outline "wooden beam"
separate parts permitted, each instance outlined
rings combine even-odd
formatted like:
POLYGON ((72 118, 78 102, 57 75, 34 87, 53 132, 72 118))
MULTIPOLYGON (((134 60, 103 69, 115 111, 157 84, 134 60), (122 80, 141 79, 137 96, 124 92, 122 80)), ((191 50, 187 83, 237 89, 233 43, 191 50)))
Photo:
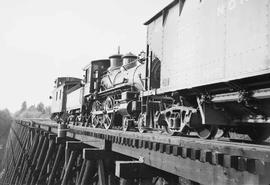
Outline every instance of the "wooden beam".
POLYGON ((147 165, 140 161, 116 161, 116 165, 115 174, 117 177, 126 179, 143 178, 151 178, 157 174, 155 169, 147 165))
POLYGON ((233 185, 244 184, 259 184, 264 181, 263 176, 258 175, 251 173, 247 171, 239 171, 233 168, 228 168, 218 165, 213 165, 208 162, 201 162, 198 160, 192 160, 188 158, 184 158, 179 156, 169 155, 168 154, 141 148, 133 148, 117 144, 112 145, 112 151, 119 151, 123 154, 136 158, 139 156, 143 157, 144 163, 151 166, 164 171, 168 172, 177 176, 180 176, 190 180, 204 184, 229 184, 233 185))
POLYGON ((54 183, 54 177, 55 179, 57 169, 63 156, 64 150, 64 144, 60 144, 58 147, 58 149, 54 162, 53 167, 51 171, 48 179, 48 183, 46 184, 51 185, 54 183))
POLYGON ((82 150, 84 148, 89 148, 90 146, 80 141, 67 141, 66 144, 66 148, 70 150, 82 150))
POLYGON ((66 138, 56 137, 56 144, 64 144, 68 141, 79 141, 73 138, 65 137, 66 138))
POLYGON ((49 140, 53 140, 55 142, 57 135, 55 134, 49 134, 48 136, 49 140))
POLYGON ((113 157, 115 157, 114 153, 110 151, 102 150, 94 148, 87 148, 83 149, 83 158, 89 160, 100 160, 109 159, 113 157))
POLYGON ((42 134, 43 136, 48 137, 49 133, 45 131, 43 131, 42 134))
MULTIPOLYGON (((55 146, 55 142, 52 138, 49 142, 49 146, 45 159, 40 172, 38 177, 37 184, 41 184, 42 177, 46 171, 46 167, 47 167, 51 157, 53 154, 53 153, 55 146)), ((50 139, 50 135, 51 135, 50 133, 49 137, 50 139)))
POLYGON ((88 160, 86 160, 86 163, 85 168, 83 174, 82 180, 81 181, 81 185, 85 185, 90 184, 89 182, 93 176, 95 172, 95 162, 88 160))
POLYGON ((120 178, 120 185, 132 185, 133 183, 133 181, 131 180, 126 179, 122 178, 120 178))
POLYGON ((84 158, 82 165, 81 163, 81 167, 78 178, 76 181, 76 185, 80 185, 82 180, 86 165, 86 161, 84 158))
POLYGON ((69 177, 70 179, 70 174, 73 166, 77 157, 78 154, 77 151, 71 151, 71 153, 67 164, 66 167, 63 179, 61 185, 66 185, 68 182, 69 177))
POLYGON ((104 167, 103 160, 98 160, 98 173, 99 181, 99 185, 106 185, 107 184, 106 181, 104 167))

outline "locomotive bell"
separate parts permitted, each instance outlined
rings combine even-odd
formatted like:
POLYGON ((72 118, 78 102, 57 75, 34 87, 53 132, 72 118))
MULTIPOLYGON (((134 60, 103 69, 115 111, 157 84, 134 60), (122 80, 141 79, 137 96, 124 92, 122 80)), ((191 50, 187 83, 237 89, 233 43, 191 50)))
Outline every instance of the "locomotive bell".
POLYGON ((136 56, 130 52, 128 53, 122 57, 123 61, 123 65, 126 65, 137 59, 137 56, 136 56))
POLYGON ((109 70, 112 70, 122 66, 122 57, 121 59, 122 55, 118 54, 114 54, 116 55, 113 55, 109 57, 110 61, 110 66, 109 70))

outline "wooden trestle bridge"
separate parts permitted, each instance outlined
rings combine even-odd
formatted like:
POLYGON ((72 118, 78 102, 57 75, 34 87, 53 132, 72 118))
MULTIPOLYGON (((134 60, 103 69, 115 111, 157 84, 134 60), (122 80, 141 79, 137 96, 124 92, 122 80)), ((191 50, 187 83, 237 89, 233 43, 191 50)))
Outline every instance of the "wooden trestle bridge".
POLYGON ((210 140, 204 140, 192 137, 166 136, 161 134, 130 132, 125 132, 118 130, 108 130, 71 125, 68 128, 59 130, 60 126, 56 123, 48 120, 18 120, 12 125, 6 147, 4 158, 0 167, 0 184, 7 185, 21 185, 25 184, 34 185, 44 184, 53 185, 53 184, 70 185, 74 184, 79 185, 91 184, 96 185, 127 185, 134 184, 149 185, 154 185, 202 184, 228 184, 232 185, 247 184, 270 184, 270 146, 266 144, 259 145, 237 142, 210 140))

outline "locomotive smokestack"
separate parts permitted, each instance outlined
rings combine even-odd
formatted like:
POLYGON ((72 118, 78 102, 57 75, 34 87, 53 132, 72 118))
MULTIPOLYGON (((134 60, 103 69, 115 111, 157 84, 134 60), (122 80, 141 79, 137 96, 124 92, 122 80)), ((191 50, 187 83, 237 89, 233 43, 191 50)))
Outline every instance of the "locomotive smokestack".
POLYGON ((109 57, 110 61, 110 66, 109 70, 112 70, 122 66, 122 55, 118 54, 114 54, 116 55, 113 55, 109 57))

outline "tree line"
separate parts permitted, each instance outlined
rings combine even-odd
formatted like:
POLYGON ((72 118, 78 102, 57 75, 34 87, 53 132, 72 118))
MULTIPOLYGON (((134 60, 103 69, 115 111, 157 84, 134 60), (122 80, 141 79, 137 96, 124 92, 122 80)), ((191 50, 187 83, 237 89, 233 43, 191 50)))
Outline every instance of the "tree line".
POLYGON ((10 129, 12 123, 14 118, 16 119, 25 118, 50 118, 50 115, 51 111, 50 107, 44 105, 42 102, 36 105, 32 105, 28 107, 26 101, 24 101, 21 106, 20 110, 19 110, 13 114, 11 113, 10 112, 8 109, 0 110, 0 164, 4 153, 4 151, 5 145, 7 140, 10 129))
POLYGON ((5 110, 0 110, 0 142, 1 144, 1 139, 7 137, 9 132, 10 127, 13 119, 11 114, 8 109, 3 109, 5 110))
POLYGON ((36 105, 32 105, 28 107, 26 101, 24 101, 21 106, 20 110, 12 114, 8 109, 0 110, 0 144, 2 143, 1 141, 2 139, 7 137, 9 132, 10 127, 13 120, 13 118, 50 118, 50 116, 51 110, 49 106, 43 106, 45 105, 41 102, 35 106, 36 105))
POLYGON ((8 109, 3 109, 5 110, 0 110, 0 164, 1 162, 4 154, 4 150, 7 139, 9 134, 9 129, 10 131, 11 124, 13 120, 12 116, 8 109))
POLYGON ((50 118, 51 108, 48 106, 44 106, 44 105, 41 101, 40 103, 36 105, 32 105, 28 107, 26 101, 24 101, 21 106, 21 109, 19 111, 15 112, 14 117, 17 118, 50 118))

